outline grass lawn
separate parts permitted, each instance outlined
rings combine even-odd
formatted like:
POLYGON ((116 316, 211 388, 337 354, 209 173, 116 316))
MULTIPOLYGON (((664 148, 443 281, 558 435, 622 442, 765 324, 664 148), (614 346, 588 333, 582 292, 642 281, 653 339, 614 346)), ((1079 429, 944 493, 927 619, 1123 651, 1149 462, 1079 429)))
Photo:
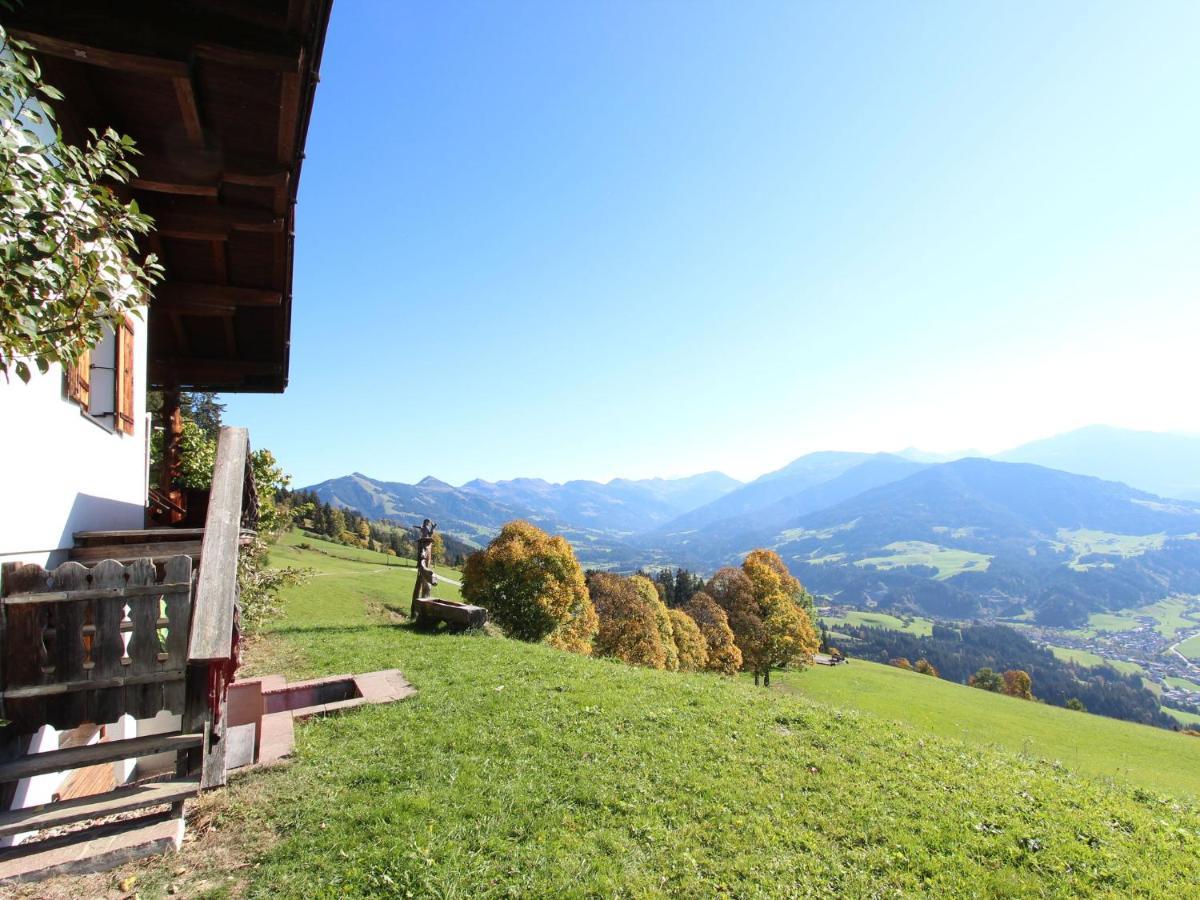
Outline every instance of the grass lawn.
POLYGON ((1144 673, 1145 669, 1140 665, 1134 662, 1119 660, 1108 659, 1092 652, 1076 648, 1066 648, 1054 646, 1048 647, 1057 658, 1086 667, 1094 667, 1102 665, 1107 665, 1124 674, 1144 673))
POLYGON ((343 560, 300 549, 291 541, 273 552, 274 561, 313 566, 318 576, 285 594, 286 615, 249 649, 250 670, 286 672, 291 678, 399 667, 420 692, 400 704, 367 707, 298 726, 295 759, 286 766, 236 777, 228 790, 207 797, 196 841, 174 856, 135 867, 142 897, 165 895, 174 873, 187 871, 187 892, 257 897, 765 896, 1169 894, 1200 879, 1200 808, 1178 796, 1196 789, 1200 741, 1008 700, 861 663, 782 677, 802 693, 842 685, 823 700, 755 687, 746 680, 650 671, 484 635, 421 634, 397 624, 388 609, 407 606, 413 570, 343 560), (1097 735, 1123 779, 1086 777, 1097 735), (1074 735, 1051 753, 1043 719, 1049 712, 1064 716, 1074 735), (948 698, 978 713, 965 730, 954 724, 959 712, 932 714, 948 698), (222 864, 210 842, 222 840, 242 853, 243 862, 222 864), (932 723, 894 724, 894 710, 924 710, 932 723), (880 690, 893 695, 884 717, 854 710, 880 701, 880 690), (1030 714, 1031 747, 1020 746, 1020 713, 1030 714), (982 745, 1015 741, 1021 755, 982 745))
POLYGON ((1163 679, 1170 686, 1190 691, 1200 692, 1200 683, 1179 677, 1169 676, 1163 679))
POLYGON ((1182 724, 1194 727, 1200 726, 1200 715, 1167 707, 1163 707, 1164 712, 1170 715, 1182 724))
POLYGON ((922 541, 905 541, 888 544, 883 549, 891 551, 890 555, 860 559, 854 563, 859 566, 872 565, 882 570, 921 565, 937 569, 936 580, 944 580, 965 572, 984 572, 989 568, 991 556, 964 550, 953 549, 922 541))
POLYGON ((1179 644, 1178 651, 1190 660, 1200 660, 1200 633, 1179 644))
POLYGON ((1200 741, 1170 731, 1011 698, 904 671, 894 667, 855 659, 846 665, 789 672, 773 677, 785 690, 845 708, 858 709, 913 726, 926 733, 986 746, 998 746, 1036 758, 1059 761, 1070 769, 1107 779, 1119 779, 1155 791, 1168 791, 1200 798, 1200 741))
POLYGON ((900 631, 920 636, 929 636, 932 632, 933 621, 922 617, 914 617, 907 622, 890 614, 864 611, 851 611, 843 616, 823 616, 822 621, 831 628, 835 628, 839 625, 877 627, 900 631))

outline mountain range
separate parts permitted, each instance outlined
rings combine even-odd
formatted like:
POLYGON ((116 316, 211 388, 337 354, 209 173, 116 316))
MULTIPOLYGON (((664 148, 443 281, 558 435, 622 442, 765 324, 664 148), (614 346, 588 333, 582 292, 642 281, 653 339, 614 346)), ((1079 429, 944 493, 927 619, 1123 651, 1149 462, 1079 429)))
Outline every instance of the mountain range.
POLYGON ((825 451, 808 454, 745 485, 716 471, 679 479, 548 482, 530 477, 494 482, 475 480, 456 487, 428 476, 416 485, 375 480, 357 473, 306 488, 330 504, 355 508, 368 516, 410 523, 433 517, 447 533, 480 546, 506 521, 524 517, 571 540, 585 565, 617 570, 678 564, 704 572, 735 562, 754 546, 774 547, 806 585, 841 602, 909 608, 946 616, 1031 615, 1046 623, 1079 621, 1091 610, 1123 607, 1159 599, 1169 592, 1200 592, 1200 502, 1200 439, 1095 427, 1018 447, 992 459, 973 457, 948 461, 909 449, 898 454, 825 451), (1170 487, 1171 500, 1145 486, 1170 487), (1136 487, 1113 479, 1125 474, 1136 487))

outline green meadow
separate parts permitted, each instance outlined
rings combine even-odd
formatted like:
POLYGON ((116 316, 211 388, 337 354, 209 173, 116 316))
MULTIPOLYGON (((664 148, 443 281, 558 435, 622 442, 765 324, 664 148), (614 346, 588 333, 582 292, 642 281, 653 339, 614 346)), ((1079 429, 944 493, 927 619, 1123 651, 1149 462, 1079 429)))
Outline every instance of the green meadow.
POLYGON ((822 620, 829 627, 834 629, 841 625, 875 627, 905 632, 920 636, 929 636, 932 632, 933 621, 923 617, 913 617, 907 620, 885 613, 852 610, 841 616, 821 616, 822 620))
POLYGON ((911 726, 927 734, 983 746, 1000 748, 1036 759, 1047 760, 1106 781, 1122 781, 1148 789, 1200 797, 1200 739, 1160 729, 1003 696, 887 666, 856 659, 845 665, 788 672, 772 678, 783 690, 846 709, 854 709, 911 726))
POLYGON ((298 725, 296 753, 288 765, 242 775, 210 801, 195 849, 138 868, 140 896, 164 896, 179 865, 207 895, 288 898, 360 897, 985 896, 1165 895, 1200 878, 1199 740, 989 695, 866 663, 780 675, 781 690, 756 688, 748 679, 654 671, 512 641, 494 634, 418 633, 393 613, 407 607, 414 571, 318 543, 329 555, 300 548, 294 536, 273 550, 273 563, 313 567, 316 577, 284 594, 285 614, 249 646, 247 673, 284 672, 292 678, 399 667, 419 692, 402 703, 360 709, 298 725), (228 863, 204 850, 210 841, 243 848, 244 861, 228 863))
POLYGON ((948 548, 922 541, 904 541, 887 544, 884 549, 892 552, 888 555, 859 559, 855 564, 861 566, 871 565, 884 570, 912 566, 927 566, 937 570, 936 580, 944 580, 965 572, 982 572, 987 570, 991 561, 990 556, 969 551, 948 548))
POLYGON ((1076 648, 1066 648, 1054 646, 1048 647, 1057 658, 1086 667, 1094 667, 1102 665, 1107 665, 1124 674, 1144 673, 1145 669, 1137 663, 1121 660, 1110 659, 1089 651, 1076 648))

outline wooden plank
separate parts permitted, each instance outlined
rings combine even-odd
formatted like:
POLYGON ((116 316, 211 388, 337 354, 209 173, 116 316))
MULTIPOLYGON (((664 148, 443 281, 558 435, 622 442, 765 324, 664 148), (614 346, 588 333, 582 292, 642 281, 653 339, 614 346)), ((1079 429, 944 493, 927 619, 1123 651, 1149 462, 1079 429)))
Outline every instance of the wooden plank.
POLYGON ((105 531, 81 531, 73 533, 73 538, 76 542, 100 539, 108 544, 120 539, 131 539, 142 538, 141 542, 149 542, 192 539, 197 540, 203 536, 203 528, 151 528, 147 529, 113 530, 105 531))
MULTIPOLYGON (((78 602, 61 602, 50 607, 54 614, 55 638, 51 656, 55 671, 46 678, 54 683, 87 683, 91 673, 84 669, 84 655, 83 634, 85 604, 78 602)), ((73 692, 56 698, 47 704, 47 723, 59 729, 74 729, 88 720, 88 697, 81 693, 73 692)), ((69 562, 59 566, 51 573, 55 586, 67 593, 88 587, 92 580, 92 571, 77 563, 69 562)), ((20 689, 28 692, 43 691, 52 683, 34 687, 5 689, 6 697, 20 698, 20 689)), ((45 691, 44 696, 51 696, 51 692, 45 691)), ((25 696, 37 696, 35 692, 25 696)))
POLYGON ((174 802, 195 795, 199 792, 199 779, 191 778, 146 783, 120 787, 102 794, 87 796, 4 812, 0 812, 0 835, 8 835, 60 826, 174 802))
POLYGON ((82 691, 97 690, 108 688, 119 688, 183 680, 185 676, 183 672, 175 671, 162 671, 133 675, 91 679, 83 681, 50 683, 32 686, 11 688, 4 691, 3 697, 7 700, 15 700, 39 697, 58 697, 82 691))
POLYGON ((290 53, 265 52, 261 50, 239 48, 219 44, 202 42, 194 45, 194 51, 197 57, 221 64, 242 68, 251 68, 284 73, 298 73, 300 68, 301 54, 298 44, 290 53))
POLYGON ((0 765, 0 782, 12 781, 37 775, 71 770, 85 766, 142 757, 163 752, 174 752, 200 746, 203 735, 192 733, 168 732, 159 734, 87 745, 60 750, 31 754, 0 765))
MULTIPOLYGON (((127 667, 123 664, 124 646, 121 625, 124 615, 125 600, 118 599, 97 603, 93 647, 94 666, 89 677, 93 684, 127 676, 127 667)), ((114 722, 127 711, 125 689, 122 684, 108 688, 91 691, 96 720, 100 722, 114 722)), ((98 590, 126 589, 125 568, 113 562, 102 562, 93 568, 93 587, 98 590)), ((132 590, 139 592, 150 585, 135 585, 132 590)))
MULTIPOLYGON (((170 580, 189 579, 188 589, 167 592, 164 599, 167 634, 165 644, 167 658, 164 662, 164 668, 187 671, 187 650, 192 609, 191 574, 191 560, 185 557, 177 557, 167 561, 163 578, 170 580)), ((181 683, 165 683, 163 687, 165 706, 174 713, 183 714, 185 707, 185 685, 181 683)))
POLYGON ((282 162, 292 159, 296 143, 298 124, 301 113, 300 108, 300 79, 298 74, 283 74, 281 78, 280 100, 279 105, 280 113, 278 135, 277 159, 282 162))
POLYGON ((210 208, 167 209, 153 208, 146 210, 154 219, 156 231, 160 236, 191 240, 213 241, 227 239, 231 231, 244 231, 266 233, 280 233, 284 226, 284 219, 272 211, 249 207, 209 204, 210 208))
MULTIPOLYGON (((41 608, 34 606, 12 608, 0 607, 0 612, 4 617, 4 645, 0 649, 0 664, 3 670, 0 689, 16 684, 36 684, 42 679, 37 648, 40 644, 43 618, 41 608)), ((8 701, 0 691, 0 715, 12 722, 7 728, 19 734, 31 734, 46 723, 45 709, 46 705, 44 698, 8 701)), ((51 575, 40 566, 17 564, 4 564, 2 591, 5 595, 28 592, 46 593, 51 586, 51 575)))
POLYGON ((133 544, 118 544, 102 546, 77 547, 70 550, 69 555, 74 560, 83 562, 107 560, 129 561, 141 559, 162 560, 179 554, 197 557, 202 553, 203 541, 176 541, 172 542, 133 544))
POLYGON ((189 659, 193 662, 230 659, 237 583, 237 563, 241 525, 243 483, 249 450, 248 431, 244 428, 225 427, 220 430, 204 535, 189 646, 189 659))
POLYGON ((35 594, 25 594, 4 598, 3 603, 9 606, 17 606, 26 604, 51 603, 74 601, 97 600, 124 596, 131 597, 167 592, 191 587, 189 582, 180 582, 128 587, 129 588, 109 588, 51 592, 35 594))

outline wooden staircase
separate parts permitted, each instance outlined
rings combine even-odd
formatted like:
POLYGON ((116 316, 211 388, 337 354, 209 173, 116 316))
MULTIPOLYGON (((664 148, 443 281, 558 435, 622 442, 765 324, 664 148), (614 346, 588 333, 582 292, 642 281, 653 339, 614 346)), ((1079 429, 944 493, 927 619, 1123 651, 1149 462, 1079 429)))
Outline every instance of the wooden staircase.
MULTIPOLYGON (((0 854, 0 885, 41 879, 60 874, 84 874, 103 870, 126 861, 179 848, 184 832, 184 801, 200 792, 200 774, 126 784, 109 791, 0 813, 0 837, 50 832, 54 834, 20 844, 0 854), (68 829, 86 821, 87 827, 68 829)), ((99 743, 33 754, 0 765, 0 783, 175 750, 179 755, 178 770, 186 771, 186 753, 201 746, 204 735, 175 732, 99 743)))

